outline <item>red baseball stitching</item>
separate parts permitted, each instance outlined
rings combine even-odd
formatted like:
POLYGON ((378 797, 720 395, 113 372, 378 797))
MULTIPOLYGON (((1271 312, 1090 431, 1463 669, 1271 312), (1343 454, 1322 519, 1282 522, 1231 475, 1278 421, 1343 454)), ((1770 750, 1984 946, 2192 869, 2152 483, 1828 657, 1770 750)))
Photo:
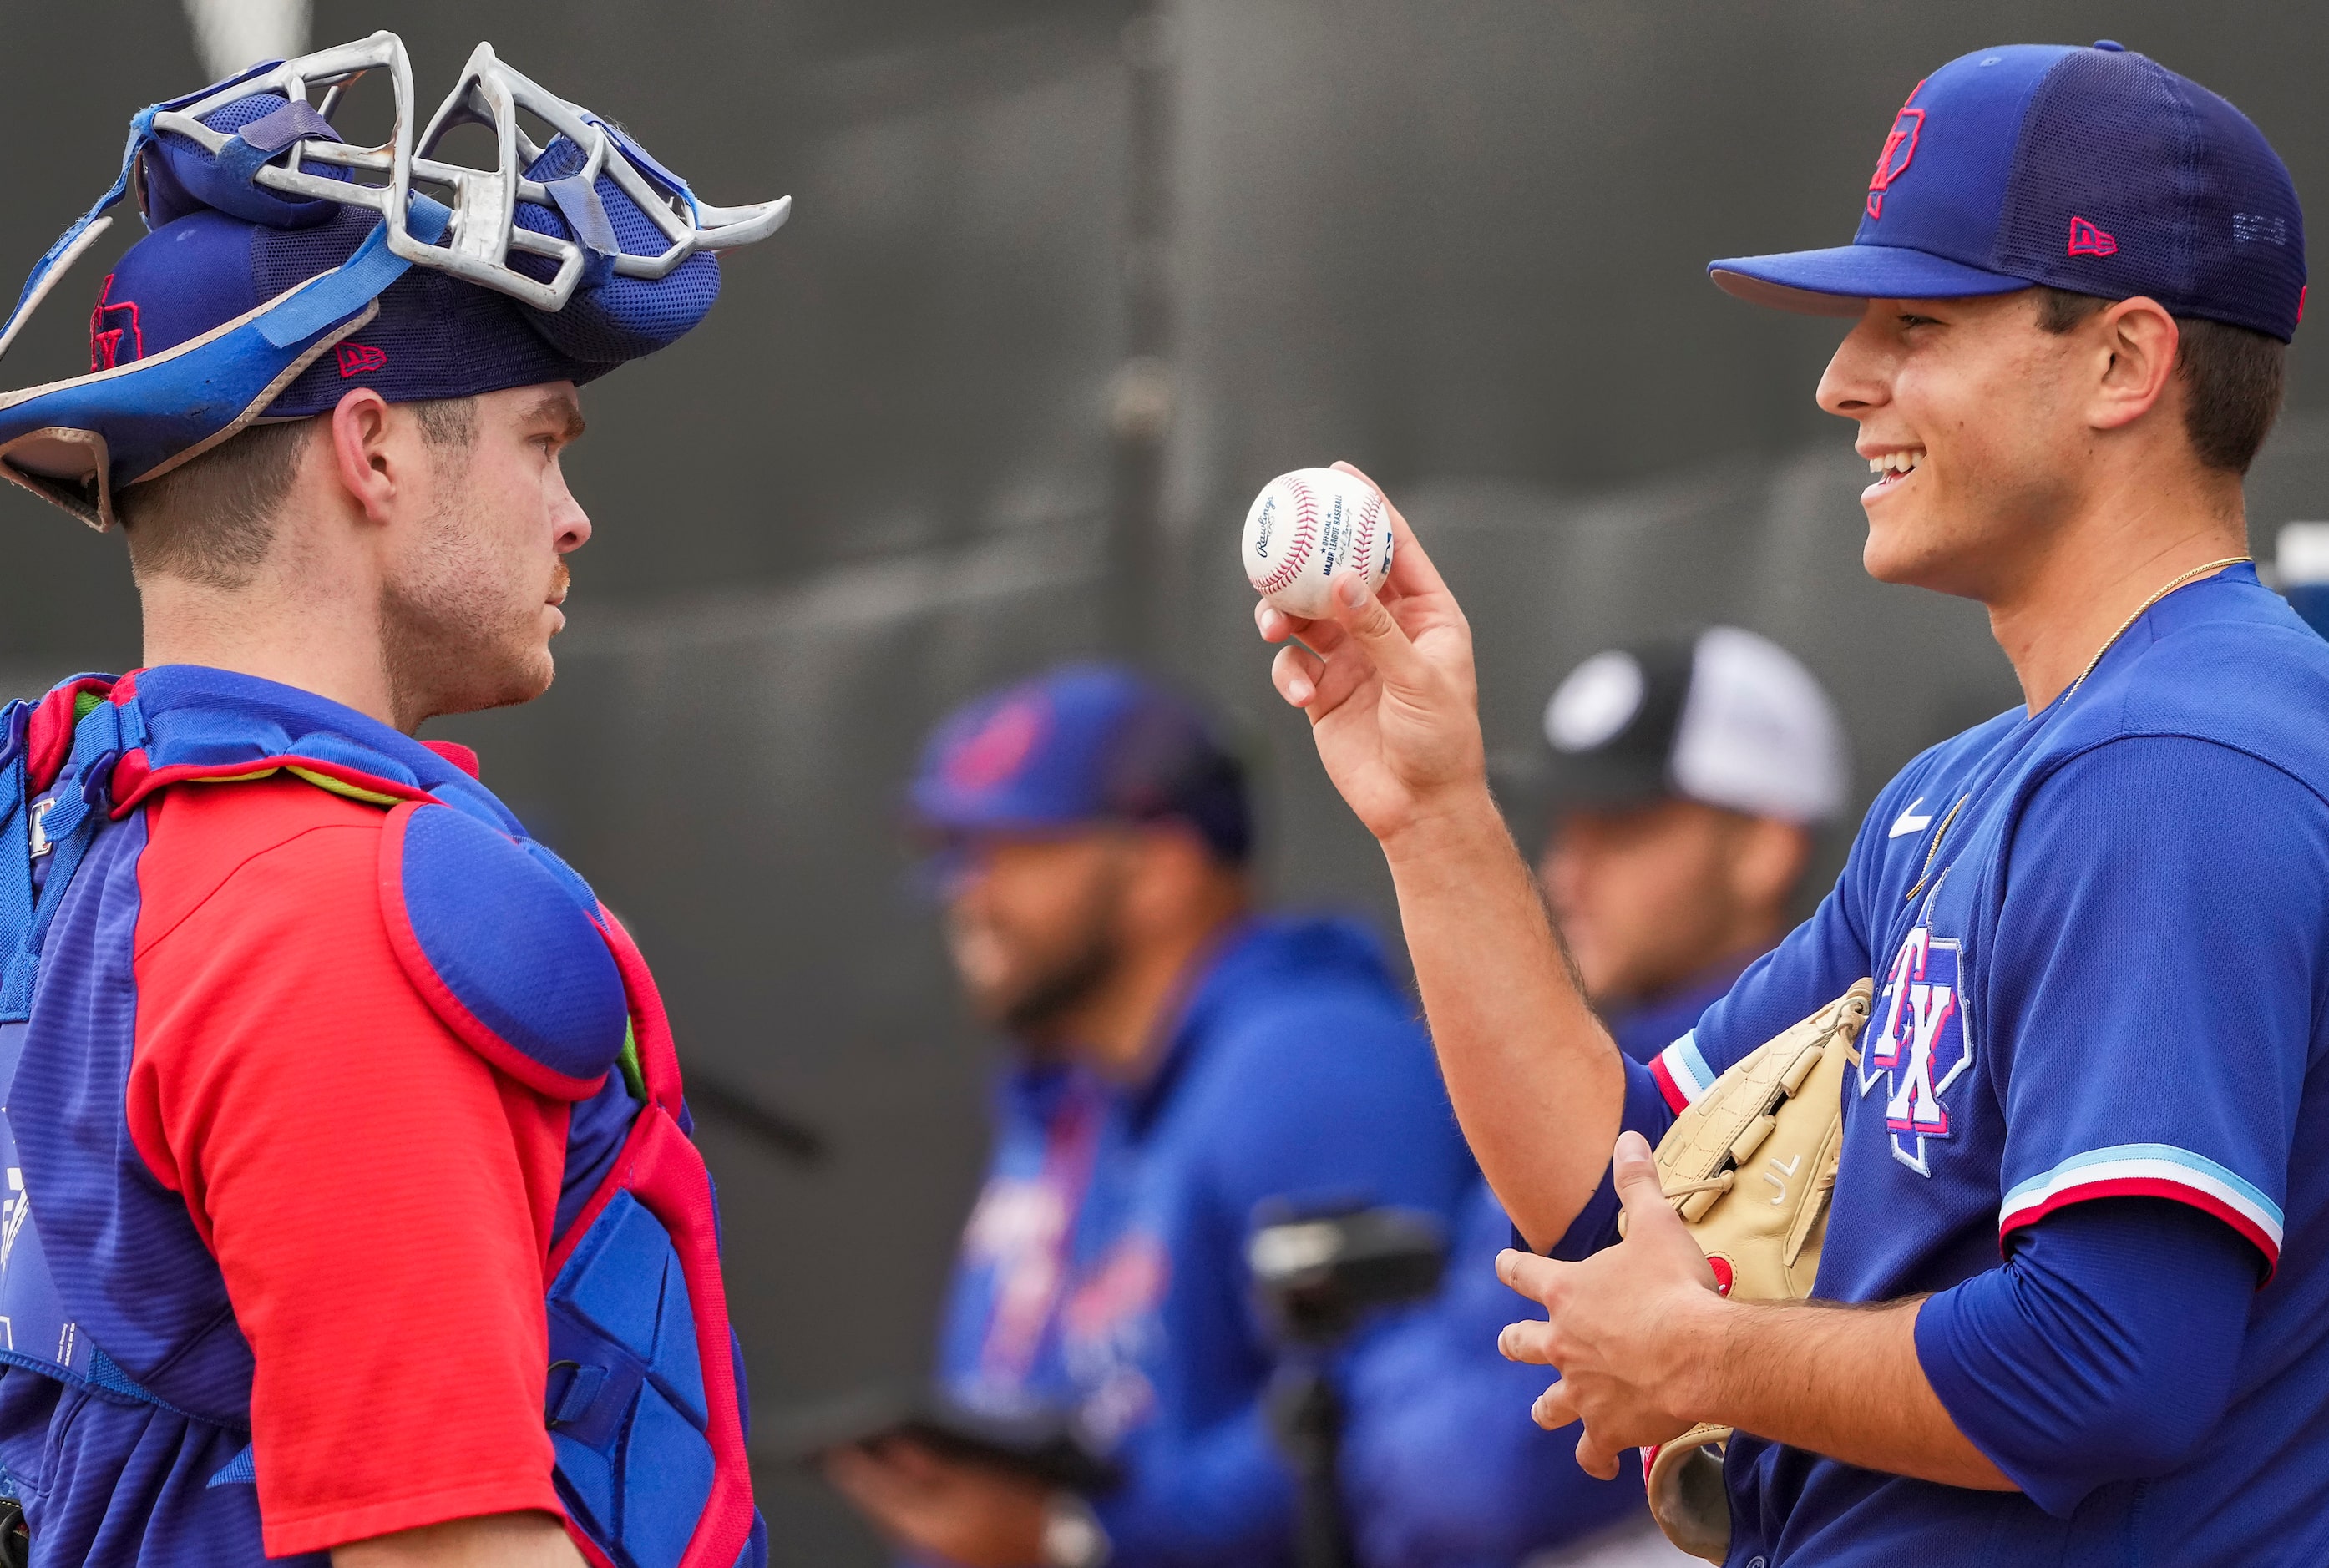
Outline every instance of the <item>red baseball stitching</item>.
POLYGON ((1377 527, 1382 514, 1383 501, 1380 494, 1371 493, 1366 513, 1358 530, 1350 563, 1363 577, 1367 575, 1377 527))
POLYGON ((1299 577, 1315 543, 1318 530, 1315 498, 1303 483, 1289 478, 1285 482, 1297 510, 1295 526, 1288 540, 1287 553, 1272 574, 1256 587, 1263 596, 1281 590, 1299 577))

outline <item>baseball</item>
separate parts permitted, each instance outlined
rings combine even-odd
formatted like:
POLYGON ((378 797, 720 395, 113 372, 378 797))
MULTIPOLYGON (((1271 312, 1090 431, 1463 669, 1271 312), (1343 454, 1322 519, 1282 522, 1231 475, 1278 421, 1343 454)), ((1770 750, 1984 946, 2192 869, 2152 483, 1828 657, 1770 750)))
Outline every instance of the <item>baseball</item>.
POLYGON ((1315 467, 1296 470, 1275 478, 1260 492, 1249 511, 1243 534, 1244 566, 1252 587, 1271 605, 1291 615, 1315 619, 1327 615, 1330 577, 1345 564, 1361 571, 1371 592, 1381 588, 1392 559, 1393 538, 1389 510, 1381 494, 1369 483, 1335 469, 1315 467))

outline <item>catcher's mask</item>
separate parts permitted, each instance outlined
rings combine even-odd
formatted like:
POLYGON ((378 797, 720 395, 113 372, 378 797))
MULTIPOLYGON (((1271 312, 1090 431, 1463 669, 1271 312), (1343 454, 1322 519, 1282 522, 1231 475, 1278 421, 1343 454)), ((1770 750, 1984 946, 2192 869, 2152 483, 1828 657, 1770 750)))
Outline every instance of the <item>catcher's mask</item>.
POLYGON ((29 488, 101 530, 113 524, 115 494, 216 446, 257 418, 299 418, 328 411, 352 385, 372 386, 391 402, 457 397, 563 379, 580 383, 676 340, 706 315, 719 289, 717 251, 766 238, 787 220, 790 198, 730 209, 709 206, 620 128, 541 89, 479 44, 457 85, 415 142, 411 71, 400 38, 382 31, 364 40, 253 69, 200 92, 146 108, 133 117, 119 179, 39 261, 0 333, 0 354, 67 269, 112 221, 105 212, 133 189, 149 231, 108 276, 90 317, 90 373, 0 396, 0 477, 29 488), (345 90, 369 71, 384 71, 393 90, 393 127, 378 146, 351 146, 331 124, 345 90), (470 167, 434 157, 449 130, 482 125, 495 142, 494 166, 470 167), (550 134, 539 146, 521 124, 522 111, 550 134))

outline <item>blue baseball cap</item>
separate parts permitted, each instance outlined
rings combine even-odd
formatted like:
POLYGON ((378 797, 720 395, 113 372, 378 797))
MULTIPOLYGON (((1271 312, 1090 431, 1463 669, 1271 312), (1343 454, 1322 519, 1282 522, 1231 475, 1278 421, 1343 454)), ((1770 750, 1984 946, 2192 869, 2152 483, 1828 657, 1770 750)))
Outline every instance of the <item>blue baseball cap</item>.
POLYGON ((2258 129, 2225 99, 2107 40, 2089 47, 2011 44, 1963 55, 1919 82, 1894 119, 1876 162, 1853 243, 1837 248, 1713 261, 1708 270, 1717 286, 1744 299, 1815 315, 1857 315, 1867 298, 1955 298, 2005 293, 2040 285, 2114 299, 2149 296, 2176 315, 2212 320, 2289 341, 2302 314, 2306 277, 2301 209, 2287 168, 2258 129))
POLYGON ((1100 822, 1180 819, 1198 831, 1219 859, 1240 864, 1251 850, 1251 829, 1241 767, 1195 707, 1130 669, 1108 663, 1073 663, 974 700, 944 718, 928 742, 909 795, 917 825, 936 835, 1060 832, 1100 822))

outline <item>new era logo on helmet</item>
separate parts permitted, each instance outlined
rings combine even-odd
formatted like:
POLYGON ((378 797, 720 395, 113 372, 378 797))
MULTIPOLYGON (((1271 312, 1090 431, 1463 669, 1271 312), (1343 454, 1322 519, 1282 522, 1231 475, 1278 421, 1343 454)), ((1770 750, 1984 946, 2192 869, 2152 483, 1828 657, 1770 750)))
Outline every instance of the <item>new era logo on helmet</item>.
POLYGON ((2085 218, 2073 215, 2070 221, 2067 255, 2105 257, 2115 254, 2118 248, 2114 237, 2085 218))
POLYGON ((138 307, 133 301, 112 302, 109 297, 115 277, 108 273, 101 286, 99 296, 91 314, 90 327, 90 370, 93 371, 113 369, 123 363, 133 363, 143 358, 142 337, 138 321, 138 307), (122 354, 125 338, 128 352, 122 354))
POLYGON ((1881 219, 1884 193, 1904 174, 1913 162, 1925 117, 1924 109, 1912 107, 1918 93, 1926 85, 1921 80, 1899 111, 1882 148, 1870 184, 1865 211, 1869 219, 1881 219))
POLYGON ((341 343, 336 350, 339 374, 344 379, 379 370, 386 365, 388 357, 384 350, 369 344, 341 343))

